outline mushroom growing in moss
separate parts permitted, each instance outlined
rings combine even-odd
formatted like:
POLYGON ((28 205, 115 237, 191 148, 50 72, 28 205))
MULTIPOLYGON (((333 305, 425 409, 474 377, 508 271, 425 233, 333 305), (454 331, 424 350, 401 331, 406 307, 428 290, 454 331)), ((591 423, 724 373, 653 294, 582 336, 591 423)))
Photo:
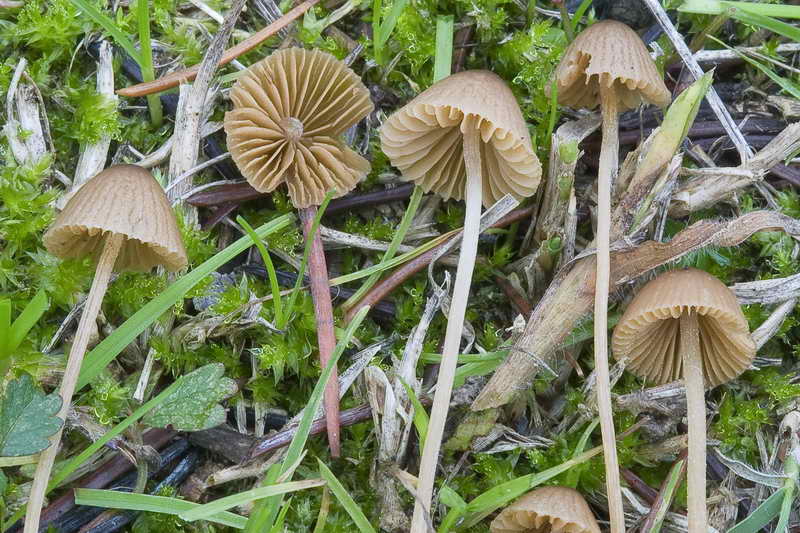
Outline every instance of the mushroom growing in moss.
POLYGON ((502 511, 492 522, 490 527, 491 533, 601 533, 597 520, 582 495, 572 488, 561 486, 547 486, 532 491, 520 497, 502 511))
POLYGON ((466 208, 463 236, 434 399, 421 461, 416 503, 411 528, 412 533, 426 531, 425 515, 429 513, 439 451, 452 389, 478 241, 481 204, 489 206, 507 194, 520 198, 530 196, 535 192, 541 177, 541 166, 534 152, 527 128, 515 98, 501 78, 489 71, 465 71, 440 80, 386 120, 380 131, 382 149, 394 166, 400 169, 404 179, 413 181, 426 191, 434 192, 446 199, 465 200, 466 208))
POLYGON ((707 531, 706 490, 706 415, 704 390, 732 380, 750 366, 755 356, 756 346, 750 334, 748 324, 735 296, 720 280, 699 269, 667 271, 648 283, 634 297, 614 331, 611 345, 616 358, 627 360, 627 368, 638 375, 659 384, 683 378, 686 386, 689 442, 687 474, 689 531, 707 531))
MULTIPOLYGON (((373 110, 369 92, 355 73, 335 57, 322 51, 289 48, 277 51, 249 68, 237 81, 231 91, 234 108, 225 115, 224 127, 227 134, 227 143, 234 162, 251 185, 260 192, 271 192, 284 182, 294 206, 299 209, 306 239, 312 241, 309 263, 309 276, 316 317, 320 360, 324 369, 336 345, 326 262, 319 231, 311 232, 317 209, 330 191, 339 196, 351 191, 366 175, 370 168, 369 162, 344 144, 338 137, 373 110)), ((338 379, 336 369, 325 389, 325 412, 331 454, 336 458, 340 455, 338 379)))
MULTIPOLYGON (((60 389, 63 404, 58 416, 65 420, 77 382, 81 365, 112 271, 149 271, 160 265, 173 272, 186 267, 187 258, 173 212, 162 187, 146 169, 133 165, 117 165, 104 170, 83 185, 69 201, 44 236, 44 244, 51 253, 64 259, 71 258, 93 257, 97 262, 95 276, 84 306, 69 354, 60 389)), ((32 486, 25 519, 24 533, 37 533, 42 504, 61 435, 60 430, 52 439, 53 444, 41 453, 32 486)))
POLYGON ((606 468, 606 482, 609 500, 611 528, 613 533, 621 533, 625 530, 611 405, 608 363, 607 313, 609 288, 611 192, 618 169, 618 114, 646 102, 664 107, 670 102, 670 94, 638 34, 624 24, 613 20, 606 20, 594 24, 583 31, 567 48, 555 72, 558 102, 569 107, 593 109, 599 105, 602 115, 602 141, 598 174, 598 205, 596 239, 597 261, 594 314, 594 335, 595 369, 597 376, 597 401, 600 418, 606 468))

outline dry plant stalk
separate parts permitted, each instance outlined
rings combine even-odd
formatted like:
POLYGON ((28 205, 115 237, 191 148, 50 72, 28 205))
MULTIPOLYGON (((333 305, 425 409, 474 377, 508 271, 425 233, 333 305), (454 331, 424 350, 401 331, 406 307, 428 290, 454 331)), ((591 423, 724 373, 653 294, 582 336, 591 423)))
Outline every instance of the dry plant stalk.
POLYGON ((34 164, 41 160, 47 153, 47 146, 45 137, 46 125, 46 116, 45 111, 38 101, 35 88, 32 84, 21 82, 28 61, 24 58, 20 58, 13 75, 6 96, 6 123, 3 128, 9 143, 10 150, 15 160, 21 165, 34 164), (24 131, 26 135, 19 135, 24 131))

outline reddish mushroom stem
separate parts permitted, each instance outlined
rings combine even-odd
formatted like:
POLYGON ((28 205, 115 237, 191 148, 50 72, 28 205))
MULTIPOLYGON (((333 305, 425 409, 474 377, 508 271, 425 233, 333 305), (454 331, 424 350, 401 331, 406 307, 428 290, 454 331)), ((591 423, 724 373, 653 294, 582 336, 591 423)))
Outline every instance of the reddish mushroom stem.
POLYGON ((611 402, 608 354, 608 334, 607 315, 610 269, 610 259, 609 242, 610 237, 611 187, 618 169, 618 117, 617 96, 613 85, 607 86, 604 79, 600 78, 600 102, 602 114, 602 142, 598 175, 598 205, 596 241, 597 254, 594 317, 594 348, 597 401, 602 436, 611 531, 613 533, 624 533, 625 527, 620 478, 611 402))
POLYGON ((699 337, 699 324, 697 312, 690 311, 681 315, 680 322, 680 347, 682 358, 687 401, 688 436, 687 497, 688 528, 690 532, 707 530, 706 486, 706 424, 703 369, 699 337))
POLYGON ((480 231, 480 217, 482 197, 481 157, 480 150, 481 137, 475 122, 467 122, 463 137, 463 148, 466 171, 465 201, 466 207, 463 235, 451 302, 449 311, 442 356, 428 428, 421 457, 415 507, 411 527, 411 533, 427 533, 428 529, 426 518, 429 514, 441 442, 451 397, 470 286, 477 252, 478 239, 480 231))
MULTIPOLYGON (((312 241, 308 262, 308 269, 310 281, 310 289, 314 305, 318 339, 321 368, 325 368, 334 350, 336 343, 334 328, 332 304, 330 294, 328 273, 321 236, 319 230, 310 236, 317 210, 316 206, 298 210, 302 222, 305 238, 312 241)), ((340 457, 340 424, 338 374, 335 366, 333 372, 326 386, 323 400, 325 411, 327 432, 331 456, 340 457)))
MULTIPOLYGON (((57 416, 65 421, 78 379, 81 366, 95 321, 99 312, 116 260, 124 240, 124 235, 111 233, 106 238, 89 294, 87 298, 69 355, 60 390, 62 405, 57 416)), ((51 445, 40 454, 26 510, 24 533, 38 533, 41 512, 51 472, 58 450, 63 427, 51 439, 51 445)))

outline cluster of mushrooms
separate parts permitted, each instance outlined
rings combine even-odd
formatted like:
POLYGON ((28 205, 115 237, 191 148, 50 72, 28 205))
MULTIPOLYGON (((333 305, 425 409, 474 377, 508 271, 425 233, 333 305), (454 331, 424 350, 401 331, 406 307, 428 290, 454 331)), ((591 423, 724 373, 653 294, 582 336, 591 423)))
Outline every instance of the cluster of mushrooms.
MULTIPOLYGON (((388 118, 379 130, 382 149, 407 180, 446 199, 466 201, 463 236, 431 416, 420 465, 411 533, 425 532, 476 255, 481 211, 507 195, 520 199, 534 195, 542 175, 521 110, 510 90, 499 77, 489 71, 465 71, 440 80, 388 118)), ((308 230, 316 208, 332 192, 337 197, 350 191, 368 174, 370 163, 343 143, 340 136, 373 110, 368 91, 354 71, 328 53, 292 48, 278 51, 247 69, 230 92, 233 107, 224 123, 233 160, 253 187, 267 193, 284 183, 308 230)), ((663 273, 640 290, 614 331, 612 342, 615 357, 628 361, 627 369, 657 384, 684 378, 688 402, 689 448, 689 532, 706 531, 704 389, 729 381, 750 366, 756 349, 735 296, 720 281, 697 269, 663 273)), ((604 446, 611 532, 625 531, 619 483, 608 373, 607 328, 610 199, 618 164, 618 113, 648 103, 666 107, 671 97, 638 34, 620 22, 604 21, 590 26, 570 44, 556 72, 557 99, 564 106, 602 110, 603 138, 598 179, 597 252, 595 348, 598 400, 604 446)), ((61 416, 68 409, 91 329, 113 270, 149 270, 158 265, 174 271, 186 267, 186 257, 171 209, 160 184, 143 168, 126 165, 108 168, 85 184, 70 200, 44 239, 48 250, 62 257, 96 256, 99 265, 70 354, 60 393, 64 401, 61 416)), ((597 521, 579 493, 566 487, 545 487, 530 492, 502 511, 491 524, 492 532, 600 532, 597 521)), ((32 533, 58 446, 51 446, 39 459, 24 531, 32 533)), ((335 374, 326 388, 325 408, 332 454, 338 454, 338 393, 335 374)), ((325 365, 335 343, 332 323, 318 324, 320 358, 325 365)), ((316 309, 331 308, 328 290, 328 300, 315 301, 316 309)), ((327 279, 315 281, 327 289, 327 279)), ((324 272, 324 255, 318 246, 324 272)))

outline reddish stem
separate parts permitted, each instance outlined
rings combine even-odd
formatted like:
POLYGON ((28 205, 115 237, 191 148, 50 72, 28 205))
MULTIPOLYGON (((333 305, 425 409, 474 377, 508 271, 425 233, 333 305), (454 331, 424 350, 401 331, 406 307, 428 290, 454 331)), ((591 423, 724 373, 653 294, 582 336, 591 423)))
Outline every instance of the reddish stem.
MULTIPOLYGON (((299 215, 302 222, 305 238, 312 242, 308 260, 308 270, 310 282, 310 289, 314 305, 317 328, 320 361, 322 369, 326 367, 336 345, 332 304, 331 300, 327 267, 320 232, 316 231, 314 235, 310 235, 315 217, 318 209, 314 206, 299 210, 299 215)), ((327 431, 331 455, 335 457, 340 457, 340 427, 338 373, 335 366, 325 389, 323 403, 325 408, 327 431)))

